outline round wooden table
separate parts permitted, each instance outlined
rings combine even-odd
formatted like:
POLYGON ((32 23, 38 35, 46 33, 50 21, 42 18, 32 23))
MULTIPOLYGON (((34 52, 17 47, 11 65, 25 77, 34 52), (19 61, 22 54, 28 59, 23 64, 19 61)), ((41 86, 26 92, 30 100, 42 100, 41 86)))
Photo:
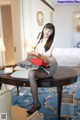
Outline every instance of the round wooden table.
MULTIPOLYGON (((43 79, 38 79, 37 82, 38 87, 57 87, 58 99, 58 120, 62 119, 61 118, 60 115, 61 105, 62 91, 63 86, 69 85, 75 83, 77 80, 77 71, 74 70, 70 68, 66 67, 58 67, 58 68, 54 75, 51 77, 43 79)), ((0 89, 2 84, 3 83, 11 85, 20 86, 25 86, 30 87, 29 81, 28 79, 18 78, 14 78, 9 75, 11 74, 3 74, 5 75, 0 75, 0 89)), ((19 90, 18 93, 19 95, 19 90)))

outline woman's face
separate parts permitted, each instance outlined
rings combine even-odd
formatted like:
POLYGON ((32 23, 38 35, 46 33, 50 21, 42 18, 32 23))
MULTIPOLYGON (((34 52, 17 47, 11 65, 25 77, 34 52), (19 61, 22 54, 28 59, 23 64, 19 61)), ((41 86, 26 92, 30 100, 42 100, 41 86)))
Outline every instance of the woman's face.
POLYGON ((43 31, 43 37, 46 38, 50 37, 53 33, 53 30, 45 27, 43 31))

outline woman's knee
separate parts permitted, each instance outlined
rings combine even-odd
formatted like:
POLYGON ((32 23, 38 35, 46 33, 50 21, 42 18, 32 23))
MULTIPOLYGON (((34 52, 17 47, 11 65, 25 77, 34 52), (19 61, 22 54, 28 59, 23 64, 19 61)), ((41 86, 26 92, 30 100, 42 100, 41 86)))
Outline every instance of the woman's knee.
POLYGON ((29 78, 31 77, 35 77, 35 71, 33 70, 29 70, 28 74, 29 78))

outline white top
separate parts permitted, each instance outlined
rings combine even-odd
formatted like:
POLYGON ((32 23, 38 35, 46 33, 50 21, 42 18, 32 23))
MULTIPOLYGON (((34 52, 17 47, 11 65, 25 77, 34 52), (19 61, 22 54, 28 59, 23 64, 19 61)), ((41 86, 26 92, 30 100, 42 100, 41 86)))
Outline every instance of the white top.
POLYGON ((54 40, 49 50, 47 51, 46 52, 44 47, 47 41, 47 38, 45 38, 41 40, 40 43, 36 46, 35 51, 39 53, 44 56, 50 57, 52 54, 52 53, 54 46, 54 40))

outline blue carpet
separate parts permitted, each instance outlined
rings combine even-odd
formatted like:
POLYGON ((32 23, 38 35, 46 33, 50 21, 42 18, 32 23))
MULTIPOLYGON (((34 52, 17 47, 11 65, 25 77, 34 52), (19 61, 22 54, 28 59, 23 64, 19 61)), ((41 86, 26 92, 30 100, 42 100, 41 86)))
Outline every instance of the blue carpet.
MULTIPOLYGON (((41 103, 42 107, 41 106, 40 112, 44 113, 45 120, 56 120, 57 116, 57 92, 56 87, 51 87, 53 88, 39 88, 39 99, 41 103)), ((32 107, 33 103, 32 95, 31 93, 31 89, 28 87, 19 87, 20 94, 21 95, 17 96, 17 90, 15 86, 12 90, 12 103, 13 105, 17 105, 23 108, 30 109, 32 107)), ((74 96, 75 102, 74 109, 74 120, 80 120, 80 76, 78 76, 77 82, 74 84, 63 87, 63 93, 69 94, 73 94, 74 96)), ((61 120, 73 120, 73 118, 72 118, 69 116, 68 116, 64 118, 61 118, 61 120)))

